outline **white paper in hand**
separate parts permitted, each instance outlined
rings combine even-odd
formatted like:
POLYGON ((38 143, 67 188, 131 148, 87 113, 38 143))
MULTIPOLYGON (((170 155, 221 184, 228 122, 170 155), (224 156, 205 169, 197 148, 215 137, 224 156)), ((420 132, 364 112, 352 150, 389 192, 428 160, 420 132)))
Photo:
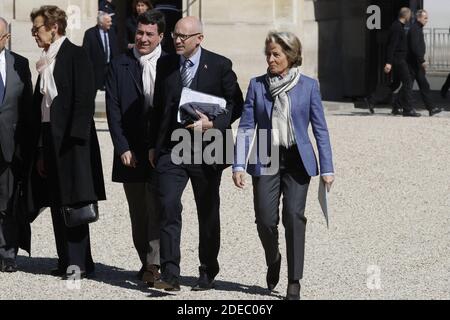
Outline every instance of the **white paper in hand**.
POLYGON ((225 99, 215 96, 196 91, 193 90, 185 87, 186 88, 183 88, 181 97, 180 102, 178 114, 178 122, 181 123, 181 118, 180 107, 185 104, 195 102, 200 103, 204 103, 215 104, 219 105, 222 109, 226 109, 226 105, 227 103, 225 99))
POLYGON ((323 213, 325 217, 327 225, 327 228, 329 228, 329 222, 328 203, 328 194, 325 182, 321 180, 319 183, 318 199, 323 213))

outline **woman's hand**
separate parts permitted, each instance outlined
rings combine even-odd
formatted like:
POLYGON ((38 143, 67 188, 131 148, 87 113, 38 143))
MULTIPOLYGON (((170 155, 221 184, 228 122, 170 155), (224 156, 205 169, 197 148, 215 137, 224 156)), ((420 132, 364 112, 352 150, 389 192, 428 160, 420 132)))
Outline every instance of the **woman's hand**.
POLYGON ((327 191, 328 192, 330 192, 333 184, 335 180, 335 176, 334 175, 332 176, 322 176, 322 179, 325 184, 327 191))
POLYGON ((236 187, 240 189, 244 189, 246 185, 245 178, 246 173, 244 172, 237 172, 233 173, 233 180, 236 187))

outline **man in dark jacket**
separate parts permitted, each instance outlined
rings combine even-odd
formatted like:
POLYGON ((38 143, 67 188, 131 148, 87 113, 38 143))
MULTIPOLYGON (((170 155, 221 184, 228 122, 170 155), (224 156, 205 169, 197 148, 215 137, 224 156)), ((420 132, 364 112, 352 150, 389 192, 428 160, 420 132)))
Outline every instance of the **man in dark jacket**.
POLYGON ((180 246, 182 219, 182 205, 181 198, 190 179, 195 198, 199 223, 199 245, 200 275, 192 290, 199 291, 214 289, 215 279, 219 272, 218 258, 220 247, 220 186, 223 168, 220 164, 221 160, 215 161, 212 165, 200 157, 200 161, 180 161, 176 151, 178 143, 172 135, 182 133, 188 135, 187 140, 194 139, 194 144, 189 144, 189 153, 194 153, 194 160, 201 147, 196 141, 194 130, 198 130, 200 137, 203 130, 206 134, 219 131, 223 135, 213 142, 220 147, 226 146, 226 130, 231 128, 232 119, 241 117, 236 111, 242 112, 243 98, 230 60, 200 47, 204 37, 202 23, 196 17, 185 17, 178 22, 173 33, 173 41, 178 54, 162 57, 158 63, 155 90, 155 113, 150 126, 149 157, 158 174, 159 197, 161 202, 161 258, 162 272, 161 279, 155 283, 155 288, 173 291, 180 291, 180 261, 181 257, 180 246), (183 87, 225 99, 227 112, 220 115, 212 121, 204 114, 199 114, 200 120, 186 128, 192 131, 185 130, 178 120, 178 111, 183 87))
MULTIPOLYGON (((408 117, 418 117, 421 115, 415 111, 412 106, 412 85, 411 87, 412 80, 410 76, 409 68, 407 62, 407 37, 405 29, 405 25, 411 20, 411 10, 408 8, 401 8, 399 15, 399 19, 392 24, 390 31, 390 35, 388 47, 387 46, 386 62, 384 70, 387 75, 394 70, 402 84, 399 94, 399 102, 403 110, 403 116, 408 117)), ((394 107, 393 112, 394 114, 399 113, 394 107)))
POLYGON ((416 22, 412 24, 408 34, 408 62, 412 79, 411 88, 415 79, 418 84, 422 98, 428 111, 430 116, 440 113, 442 109, 437 107, 432 103, 430 95, 430 86, 426 78, 426 67, 427 67, 425 59, 426 50, 426 46, 424 37, 423 28, 428 22, 428 13, 424 10, 419 10, 416 14, 416 22))
POLYGON ((112 59, 119 54, 116 35, 113 28, 111 28, 112 24, 112 19, 110 15, 103 12, 100 12, 98 16, 98 25, 87 30, 85 33, 83 41, 83 47, 86 51, 94 68, 95 86, 97 90, 105 90, 105 80, 109 64, 112 59))
MULTIPOLYGON (((411 106, 412 102, 412 93, 411 80, 408 65, 406 60, 407 56, 407 37, 405 27, 411 18, 411 10, 405 7, 400 10, 398 19, 394 21, 390 29, 388 43, 386 51, 386 61, 384 71, 387 74, 392 74, 393 80, 389 87, 389 88, 392 93, 398 89, 401 83, 402 86, 397 99, 394 99, 392 113, 394 115, 414 116, 415 117, 420 116, 420 114, 414 111, 411 106)), ((374 113, 374 107, 381 99, 376 93, 365 99, 365 101, 371 113, 374 113)))
POLYGON ((148 120, 151 115, 157 61, 163 53, 160 44, 163 37, 165 26, 164 16, 159 11, 151 10, 139 16, 134 48, 114 59, 109 70, 106 87, 106 107, 109 126, 114 148, 113 181, 123 183, 128 202, 132 225, 132 232, 134 244, 142 264, 142 268, 138 274, 138 278, 152 285, 159 276, 160 259, 159 254, 159 244, 160 232, 158 200, 156 196, 154 173, 149 164, 148 157, 147 140, 148 120))

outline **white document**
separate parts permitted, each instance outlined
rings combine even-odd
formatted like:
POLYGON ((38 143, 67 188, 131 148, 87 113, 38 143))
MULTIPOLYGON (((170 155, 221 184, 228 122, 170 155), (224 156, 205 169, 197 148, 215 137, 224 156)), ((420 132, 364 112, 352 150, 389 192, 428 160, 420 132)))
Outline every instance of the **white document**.
POLYGON ((318 198, 321 208, 326 220, 327 226, 328 229, 329 227, 329 222, 328 203, 328 194, 327 189, 325 183, 321 180, 320 179, 319 185, 318 198))
POLYGON ((183 89, 180 101, 179 109, 178 114, 178 122, 181 123, 181 118, 180 107, 185 104, 195 102, 202 103, 215 104, 219 105, 222 109, 226 109, 226 107, 227 103, 225 99, 211 95, 196 91, 190 89, 185 87, 183 89))

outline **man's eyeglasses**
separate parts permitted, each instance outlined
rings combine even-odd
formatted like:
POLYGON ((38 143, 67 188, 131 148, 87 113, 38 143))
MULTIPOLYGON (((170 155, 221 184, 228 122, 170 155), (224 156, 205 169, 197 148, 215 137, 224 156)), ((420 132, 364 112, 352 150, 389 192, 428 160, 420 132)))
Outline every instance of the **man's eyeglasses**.
POLYGON ((171 35, 174 40, 177 40, 175 39, 180 38, 181 41, 184 42, 192 37, 199 35, 201 35, 201 33, 197 33, 189 35, 181 34, 172 32, 171 35))
POLYGON ((9 35, 9 33, 5 33, 7 34, 0 35, 0 41, 1 41, 9 35))
POLYGON ((42 24, 44 25, 41 25, 37 27, 33 27, 31 30, 31 34, 34 35, 39 32, 40 28, 44 27, 46 25, 42 24))

